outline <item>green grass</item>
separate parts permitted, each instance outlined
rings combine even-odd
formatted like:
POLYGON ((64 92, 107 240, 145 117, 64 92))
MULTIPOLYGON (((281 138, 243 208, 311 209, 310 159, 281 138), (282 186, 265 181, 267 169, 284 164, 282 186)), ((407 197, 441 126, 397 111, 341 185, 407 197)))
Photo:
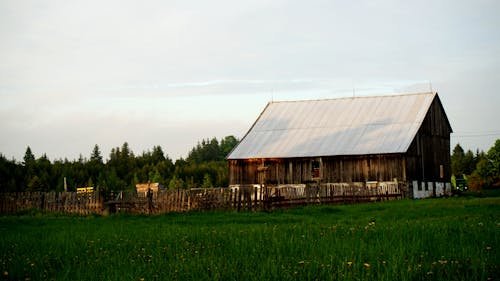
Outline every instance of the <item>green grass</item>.
POLYGON ((500 188, 495 188, 497 189, 485 189, 477 191, 468 191, 460 192, 460 196, 463 197, 481 197, 479 198, 486 197, 500 197, 500 188))
POLYGON ((450 199, 407 200, 347 206, 315 206, 276 210, 270 213, 199 212, 180 214, 175 213, 153 217, 124 215, 105 217, 85 217, 54 215, 29 212, 16 216, 0 216, 0 261, 1 279, 14 280, 143 280, 387 280, 489 280, 498 280, 500 269, 500 198, 448 198, 450 199))

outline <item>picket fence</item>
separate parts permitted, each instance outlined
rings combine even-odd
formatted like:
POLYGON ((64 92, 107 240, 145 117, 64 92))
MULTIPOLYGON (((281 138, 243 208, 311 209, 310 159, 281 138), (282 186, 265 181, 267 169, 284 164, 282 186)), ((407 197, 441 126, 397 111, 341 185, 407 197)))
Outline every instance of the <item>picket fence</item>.
POLYGON ((0 213, 14 213, 28 209, 37 209, 50 212, 88 214, 130 213, 151 214, 158 214, 170 212, 182 212, 196 210, 259 210, 301 205, 322 204, 347 204, 399 199, 405 197, 406 185, 402 183, 388 182, 381 183, 340 183, 285 185, 277 186, 244 185, 227 188, 218 188, 166 190, 144 194, 138 194, 132 191, 124 191, 116 193, 103 194, 96 192, 80 194, 73 192, 40 192, 0 193, 0 213))

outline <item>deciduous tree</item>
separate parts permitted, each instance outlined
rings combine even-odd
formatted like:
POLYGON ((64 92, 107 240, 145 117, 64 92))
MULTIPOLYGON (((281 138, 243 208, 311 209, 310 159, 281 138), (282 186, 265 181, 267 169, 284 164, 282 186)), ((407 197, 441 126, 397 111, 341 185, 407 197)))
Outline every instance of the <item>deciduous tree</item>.
POLYGON ((481 159, 477 166, 477 171, 480 176, 484 179, 487 186, 500 186, 500 139, 498 139, 492 147, 488 151, 484 158, 481 159))

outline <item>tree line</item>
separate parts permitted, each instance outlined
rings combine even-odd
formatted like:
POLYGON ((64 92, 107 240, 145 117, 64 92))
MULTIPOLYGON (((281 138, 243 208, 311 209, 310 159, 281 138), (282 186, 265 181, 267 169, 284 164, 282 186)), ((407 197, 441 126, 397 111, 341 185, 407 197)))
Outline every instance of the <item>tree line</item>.
POLYGON ((470 150, 465 151, 458 143, 454 148, 451 155, 452 185, 459 188, 469 188, 473 190, 479 190, 491 187, 500 187, 500 139, 497 139, 492 147, 486 153, 477 149, 475 153, 470 150))
POLYGON ((21 163, 14 159, 10 160, 0 153, 0 191, 14 192, 27 191, 63 191, 66 185, 68 191, 73 191, 77 188, 90 186, 109 191, 134 190, 137 183, 157 182, 168 188, 220 187, 228 185, 228 170, 225 158, 239 141, 233 136, 227 136, 219 140, 215 138, 203 140, 190 150, 186 159, 180 158, 175 162, 166 155, 160 145, 155 147, 136 156, 126 141, 121 147, 116 147, 111 150, 109 158, 105 161, 97 143, 92 150, 88 159, 82 156, 75 160, 61 159, 50 161, 45 153, 37 158, 28 145, 21 163))
MULTIPOLYGON (((63 191, 65 178, 68 191, 73 191, 78 187, 84 187, 91 186, 110 191, 133 190, 137 183, 158 182, 166 188, 172 188, 221 187, 228 186, 228 168, 225 158, 239 141, 233 136, 227 136, 219 140, 215 138, 203 140, 190 150, 186 159, 180 158, 175 162, 166 155, 160 145, 155 147, 136 156, 126 141, 122 146, 111 149, 109 159, 105 162, 97 143, 93 148, 88 159, 82 156, 75 160, 59 159, 51 162, 45 154, 37 158, 28 146, 21 162, 7 159, 4 155, 0 154, 0 191, 18 192, 23 191, 63 191)), ((500 187, 500 138, 486 153, 477 149, 475 153, 470 150, 466 151, 458 144, 454 147, 451 156, 452 186, 467 186, 472 189, 478 190, 488 187, 500 187)))

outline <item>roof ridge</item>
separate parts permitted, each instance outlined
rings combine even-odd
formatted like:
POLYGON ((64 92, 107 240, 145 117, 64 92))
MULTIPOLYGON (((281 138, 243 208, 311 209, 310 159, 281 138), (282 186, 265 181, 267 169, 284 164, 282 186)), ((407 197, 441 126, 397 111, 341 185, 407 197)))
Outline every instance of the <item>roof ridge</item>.
POLYGON ((437 94, 436 90, 431 92, 418 92, 412 93, 390 94, 382 94, 370 96, 356 96, 350 97, 328 98, 311 99, 295 100, 277 100, 279 101, 274 100, 269 102, 270 104, 279 103, 287 103, 306 102, 321 101, 342 100, 357 99, 378 98, 382 98, 399 97, 404 96, 425 95, 435 95, 437 94))

